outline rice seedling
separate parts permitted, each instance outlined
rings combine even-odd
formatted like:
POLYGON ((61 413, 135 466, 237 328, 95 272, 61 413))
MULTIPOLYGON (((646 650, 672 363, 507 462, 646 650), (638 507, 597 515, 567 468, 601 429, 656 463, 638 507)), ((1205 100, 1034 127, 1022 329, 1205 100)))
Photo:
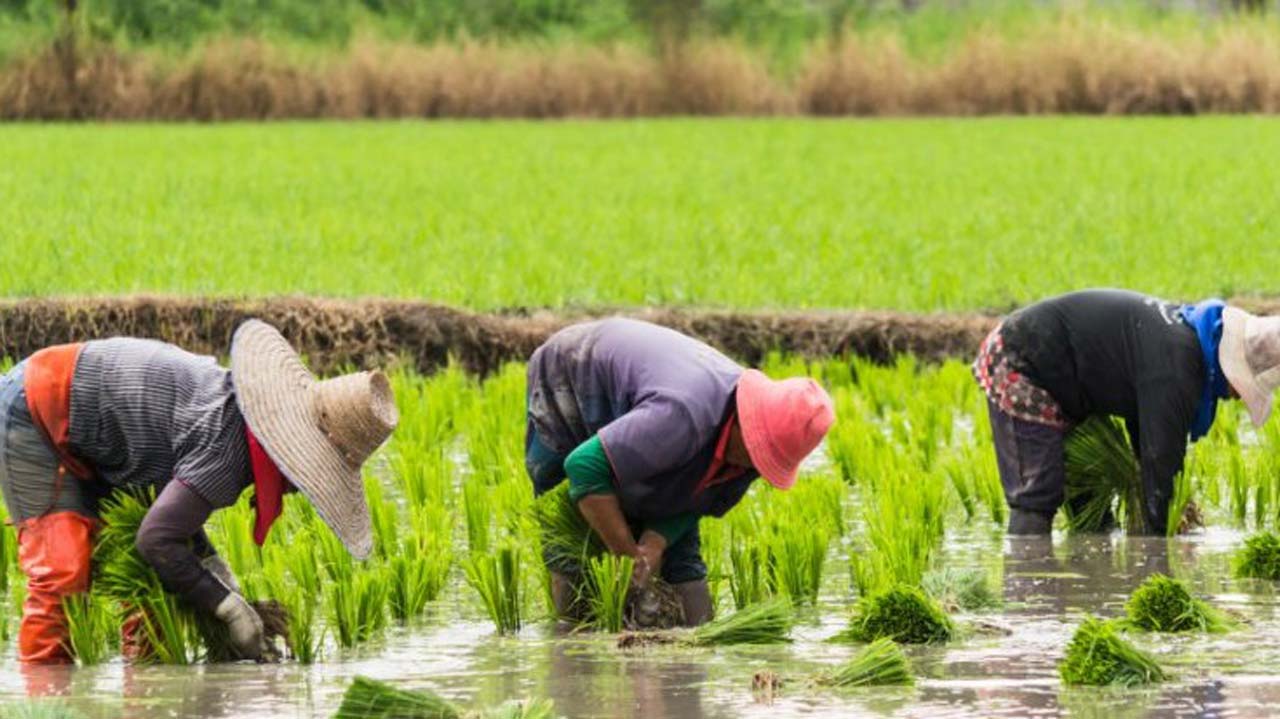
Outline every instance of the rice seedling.
POLYGON ((826 529, 819 524, 793 524, 777 526, 759 538, 764 546, 768 557, 769 583, 777 594, 787 597, 795 604, 816 604, 824 562, 830 539, 826 529))
POLYGON ((1167 674, 1153 658, 1135 647, 1119 635, 1114 625, 1087 615, 1067 647, 1066 654, 1059 666, 1059 673, 1064 683, 1070 685, 1105 686, 1114 685, 1128 687, 1162 681, 1168 678, 1167 674))
POLYGON ((533 509, 540 532, 540 539, 544 555, 550 564, 562 564, 584 566, 587 560, 606 552, 605 546, 570 499, 568 483, 564 482, 534 500, 533 509))
POLYGON ((1125 429, 1117 420, 1107 417, 1091 417, 1073 429, 1065 443, 1066 467, 1066 501, 1064 506, 1069 526, 1073 531, 1093 532, 1105 531, 1112 516, 1122 516, 1127 531, 1134 533, 1148 533, 1142 511, 1140 468, 1129 443, 1125 429))
POLYGON ((402 623, 422 614, 427 604, 438 596, 443 588, 451 562, 451 555, 439 553, 400 554, 392 558, 387 565, 389 586, 388 604, 393 618, 402 623))
POLYGON ((403 690, 386 683, 363 676, 357 676, 344 694, 342 702, 332 719, 459 719, 461 713, 454 705, 428 690, 403 690))
POLYGON ((1134 592, 1126 604, 1127 625, 1151 632, 1225 632, 1236 624, 1223 612, 1211 606, 1203 600, 1193 597, 1184 583, 1162 574, 1154 574, 1146 579, 1134 592))
POLYGON ((589 560, 586 566, 586 577, 587 599, 590 615, 596 627, 603 631, 616 633, 622 630, 624 622, 624 616, 634 568, 634 558, 627 556, 620 556, 607 553, 589 560))
POLYGON ((467 582, 478 594, 487 613, 500 634, 516 633, 522 626, 523 595, 520 572, 521 554, 519 546, 509 539, 497 547, 491 554, 472 554, 464 564, 464 570, 467 582))
POLYGON ((907 585, 898 585, 861 598, 856 604, 850 626, 834 639, 841 641, 870 642, 883 637, 904 644, 926 644, 943 643, 951 639, 955 632, 954 625, 937 601, 929 597, 919 588, 907 585))
POLYGON ((1272 580, 1280 580, 1280 536, 1271 532, 1263 532, 1246 538, 1243 548, 1238 550, 1233 560, 1233 572, 1236 577, 1272 580))
POLYGON ((73 709, 62 699, 39 698, 26 700, 21 702, 0 704, 0 717, 7 719, 84 719, 85 715, 73 709))
POLYGON ((388 594, 387 583, 382 571, 367 570, 358 572, 344 581, 335 581, 330 584, 327 596, 329 609, 330 631, 340 647, 350 649, 381 636, 387 625, 386 607, 388 594))
POLYGON ((495 709, 482 713, 483 719, 555 719, 556 716, 553 703, 549 700, 544 699, 524 702, 509 702, 495 709))
POLYGON ((790 602, 783 598, 776 598, 740 609, 729 615, 717 618, 693 630, 682 642, 692 646, 707 646, 741 644, 766 644, 787 642, 793 622, 794 612, 790 602))
POLYGON ((926 573, 922 583, 922 589, 948 612, 963 611, 974 612, 999 608, 1004 603, 996 586, 987 572, 980 569, 959 569, 948 567, 926 573))
POLYGON ((79 666, 89 666, 102 663, 110 656, 119 635, 119 621, 109 603, 89 593, 79 593, 62 597, 62 607, 67 625, 67 650, 79 666))
POLYGON ((712 517, 702 517, 698 527, 702 556, 707 569, 707 581, 713 607, 719 606, 725 583, 731 582, 731 574, 727 566, 728 540, 728 524, 724 520, 712 517))
POLYGON ((729 578, 731 594, 736 608, 740 610, 765 601, 772 595, 768 582, 768 560, 765 548, 757 544, 744 541, 733 542, 734 534, 730 534, 729 556, 731 571, 729 578))
POLYGON ((318 626, 317 620, 320 609, 320 593, 313 594, 303 591, 289 591, 285 580, 270 585, 274 595, 279 597, 284 611, 288 617, 287 630, 284 637, 289 656, 301 664, 308 665, 315 663, 320 657, 324 641, 325 631, 318 626))
POLYGON ((862 649, 852 658, 834 669, 819 676, 817 682, 822 685, 841 687, 878 686, 889 685, 910 685, 915 683, 910 663, 900 646, 889 638, 881 638, 872 642, 862 649))
POLYGON ((469 550, 473 553, 485 553, 490 551, 490 526, 492 515, 490 496, 491 488, 474 476, 463 482, 463 497, 464 513, 469 550))

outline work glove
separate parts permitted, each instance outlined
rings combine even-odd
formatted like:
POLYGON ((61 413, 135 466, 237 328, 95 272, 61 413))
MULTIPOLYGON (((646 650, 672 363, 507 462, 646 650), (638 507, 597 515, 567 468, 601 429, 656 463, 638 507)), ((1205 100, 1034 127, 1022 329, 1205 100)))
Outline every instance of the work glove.
POLYGON ((233 593, 240 594, 242 590, 229 566, 219 555, 214 554, 204 558, 201 562, 202 567, 209 572, 233 593))
POLYGON ((265 631, 260 616, 239 593, 231 592, 217 606, 213 614, 229 628, 231 641, 241 659, 259 660, 268 649, 264 635, 265 631))

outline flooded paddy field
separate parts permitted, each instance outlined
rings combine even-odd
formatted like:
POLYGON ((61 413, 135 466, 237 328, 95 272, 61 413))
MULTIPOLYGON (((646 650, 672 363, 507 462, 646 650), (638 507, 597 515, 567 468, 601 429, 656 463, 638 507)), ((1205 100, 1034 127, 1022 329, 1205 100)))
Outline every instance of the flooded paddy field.
POLYGON ((1233 578, 1232 557, 1249 533, 1277 526, 1273 463, 1280 454, 1280 432, 1252 432, 1230 411, 1188 457, 1186 478, 1209 526, 1168 538, 1070 532, 1061 523, 1051 541, 1005 537, 1004 511, 980 397, 964 364, 922 365, 908 359, 886 367, 839 359, 817 363, 774 357, 765 366, 774 377, 808 373, 828 385, 837 403, 838 424, 790 493, 757 486, 726 518, 701 521, 702 548, 720 614, 771 596, 786 596, 796 607, 791 642, 771 645, 618 649, 617 635, 585 630, 565 632, 549 619, 532 492, 523 470, 523 368, 516 364, 482 381, 454 369, 425 379, 407 371, 394 377, 403 423, 365 480, 376 522, 375 556, 365 563, 347 563, 301 504, 289 502, 282 523, 259 551, 245 540, 252 515, 246 502, 213 515, 208 532, 253 599, 271 597, 305 613, 313 636, 291 643, 281 664, 130 665, 112 652, 103 663, 78 667, 26 667, 15 662, 14 645, 22 578, 6 557, 9 587, 0 660, 0 716, 70 716, 91 719, 184 717, 329 717, 356 675, 372 676, 401 688, 431 690, 469 710, 489 709, 512 700, 550 699, 558 716, 590 718, 725 717, 1099 717, 1266 717, 1280 697, 1280 601, 1273 583, 1233 578), (949 644, 906 647, 916 685, 838 690, 816 686, 813 678, 855 655, 859 646, 827 641, 847 627, 857 599, 885 585, 914 584, 939 570, 982 575, 999 602, 993 609, 952 612, 960 632, 949 644), (1172 676, 1166 683, 1131 689, 1065 687, 1057 669, 1074 631, 1087 614, 1114 619, 1139 583, 1157 572, 1185 581, 1195 594, 1245 621, 1231 633, 1166 635, 1129 632, 1130 642, 1155 656, 1172 676), (519 557, 519 626, 501 632, 479 595, 469 569, 508 549, 519 557), (818 561, 807 585, 783 577, 784 545, 798 536, 812 538, 818 561), (407 608, 395 598, 407 582, 397 568, 407 561, 431 562, 423 571, 438 578, 419 605, 407 608), (352 587, 386 589, 372 615, 352 633, 342 593, 352 587), (762 670, 776 673, 783 681, 774 692, 753 691, 753 677, 762 670), (753 569, 765 577, 753 591, 746 578, 753 569))

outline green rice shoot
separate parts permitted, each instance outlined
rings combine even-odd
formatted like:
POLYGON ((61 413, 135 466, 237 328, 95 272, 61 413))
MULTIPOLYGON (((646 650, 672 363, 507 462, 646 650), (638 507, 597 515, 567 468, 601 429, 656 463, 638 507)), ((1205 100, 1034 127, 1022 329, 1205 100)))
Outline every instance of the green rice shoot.
POLYGON ((910 662, 900 646, 890 638, 880 638, 864 647, 852 658, 834 669, 819 676, 818 683, 823 685, 839 687, 881 686, 886 685, 910 685, 915 683, 910 662))
POLYGON ((1127 625, 1146 631, 1159 632, 1207 632, 1216 633, 1228 631, 1236 624, 1224 613, 1192 595, 1184 583, 1162 574, 1154 574, 1146 579, 1134 592, 1126 604, 1127 625))
POLYGON ((403 690, 386 683, 358 675, 345 693, 341 704, 332 719, 458 719, 462 715, 454 705, 430 691, 422 690, 403 690))
POLYGON ((1151 656, 1135 647, 1121 636, 1115 625, 1087 615, 1068 645, 1065 656, 1059 665, 1061 680, 1068 685, 1131 687, 1164 681, 1169 676, 1151 656))
POLYGON ((693 646, 704 646, 746 644, 767 644, 790 642, 789 635, 794 619, 794 611, 790 602, 784 598, 774 598, 739 610, 729 615, 717 618, 695 629, 684 639, 684 643, 693 646))
POLYGON ((627 598, 630 590, 632 575, 635 563, 632 557, 608 553, 589 559, 586 567, 586 578, 587 600, 591 618, 596 627, 602 631, 617 633, 623 629, 627 598))
POLYGON ((1233 571, 1236 577, 1261 579, 1275 581, 1280 579, 1280 536, 1272 532, 1264 531, 1247 538, 1242 548, 1236 552, 1233 562, 1233 571))
POLYGON ((1115 418, 1096 416, 1085 420, 1068 434, 1065 444, 1066 478, 1066 501, 1064 505, 1068 526, 1072 531, 1087 532, 1106 531, 1113 516, 1123 516, 1126 530, 1132 533, 1147 534, 1142 508, 1140 468, 1130 445, 1125 428, 1115 418))
POLYGON ((855 606, 854 615, 848 629, 836 637, 839 641, 870 642, 883 638, 906 644, 936 644, 948 642, 956 634, 954 625, 938 602, 916 587, 902 584, 862 597, 855 606))

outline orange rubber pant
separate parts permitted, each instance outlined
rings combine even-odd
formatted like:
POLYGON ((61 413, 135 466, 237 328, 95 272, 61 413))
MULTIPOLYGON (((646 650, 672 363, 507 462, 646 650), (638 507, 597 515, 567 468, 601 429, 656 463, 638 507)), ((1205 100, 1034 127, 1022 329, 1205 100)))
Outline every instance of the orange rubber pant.
POLYGON ((91 559, 96 521, 73 511, 61 511, 23 521, 18 528, 20 567, 27 576, 28 593, 24 605, 18 641, 18 655, 21 662, 56 663, 68 662, 72 659, 67 644, 68 634, 61 601, 65 596, 89 591, 91 559))

